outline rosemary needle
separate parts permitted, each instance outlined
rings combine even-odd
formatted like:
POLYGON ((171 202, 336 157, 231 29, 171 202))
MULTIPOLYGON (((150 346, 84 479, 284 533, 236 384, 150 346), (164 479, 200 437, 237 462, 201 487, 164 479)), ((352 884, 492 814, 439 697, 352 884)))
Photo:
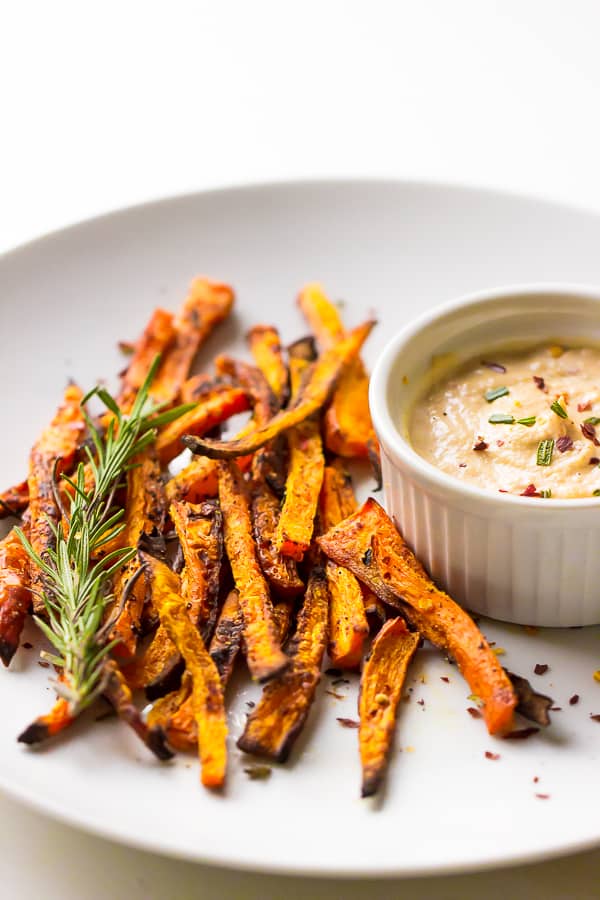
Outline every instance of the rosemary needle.
MULTIPOLYGON (((105 688, 107 656, 117 641, 108 640, 113 621, 103 622, 105 610, 113 598, 110 592, 111 576, 136 554, 136 547, 119 548, 101 557, 98 551, 124 530, 124 510, 114 505, 114 496, 134 458, 155 440, 157 428, 177 418, 194 405, 185 405, 163 412, 164 405, 152 404, 149 392, 161 358, 157 356, 128 416, 123 414, 115 400, 104 388, 97 386, 83 398, 82 405, 93 448, 86 446, 87 462, 93 476, 93 486, 86 486, 86 465, 80 463, 74 477, 61 476, 71 489, 67 506, 61 501, 63 520, 57 524, 51 523, 55 545, 39 557, 20 528, 16 531, 28 554, 45 576, 45 589, 42 597, 48 618, 47 622, 35 616, 36 622, 53 646, 55 653, 43 653, 44 659, 59 668, 59 678, 53 681, 57 693, 68 702, 72 718, 90 705, 105 688), (84 406, 93 396, 97 397, 112 415, 103 436, 87 414, 84 406)), ((55 495, 59 496, 58 485, 55 480, 55 495)))

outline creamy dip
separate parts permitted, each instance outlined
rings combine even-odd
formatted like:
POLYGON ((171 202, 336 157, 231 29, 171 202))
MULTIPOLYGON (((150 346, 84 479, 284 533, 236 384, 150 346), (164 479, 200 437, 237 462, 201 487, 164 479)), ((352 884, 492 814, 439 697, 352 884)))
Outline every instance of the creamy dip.
POLYGON ((494 352, 494 357, 474 359, 437 384, 414 407, 409 424, 410 439, 415 450, 436 467, 465 482, 490 490, 543 498, 582 498, 600 496, 600 348, 585 347, 566 349, 556 346, 543 346, 523 352, 494 352))

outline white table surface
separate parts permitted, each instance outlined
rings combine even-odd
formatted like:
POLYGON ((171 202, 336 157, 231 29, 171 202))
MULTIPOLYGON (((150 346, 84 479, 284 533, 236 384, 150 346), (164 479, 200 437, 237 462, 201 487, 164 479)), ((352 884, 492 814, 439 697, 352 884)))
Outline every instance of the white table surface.
MULTIPOLYGON (((462 182, 534 194, 600 210, 600 56, 598 49, 600 6, 593 0, 439 0, 396 2, 339 0, 179 2, 38 2, 22 0, 0 6, 0 251, 71 222, 123 205, 221 184, 318 175, 381 175, 462 182)), ((486 873, 418 880, 351 882, 275 877, 230 872, 164 859, 81 834, 0 797, 0 895, 7 898, 61 900, 232 898, 438 898, 600 898, 600 850, 542 864, 486 873)))

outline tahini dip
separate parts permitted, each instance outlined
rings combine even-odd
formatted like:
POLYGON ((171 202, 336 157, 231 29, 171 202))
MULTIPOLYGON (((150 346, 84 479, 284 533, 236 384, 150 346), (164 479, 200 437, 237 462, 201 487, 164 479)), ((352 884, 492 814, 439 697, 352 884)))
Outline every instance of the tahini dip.
POLYGON ((546 345, 518 352, 494 352, 493 356, 478 356, 437 383, 414 407, 409 422, 410 439, 415 450, 434 466, 462 481, 488 490, 542 498, 589 498, 600 494, 600 348, 586 347, 567 348, 546 345))

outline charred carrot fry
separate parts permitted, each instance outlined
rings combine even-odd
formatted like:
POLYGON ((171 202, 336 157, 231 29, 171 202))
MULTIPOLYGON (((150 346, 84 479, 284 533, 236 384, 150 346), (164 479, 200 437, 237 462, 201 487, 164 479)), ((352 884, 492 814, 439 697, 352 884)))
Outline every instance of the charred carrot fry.
POLYGON ((163 729, 159 726, 149 726, 143 720, 138 709, 133 702, 131 691, 117 665, 113 660, 108 660, 105 665, 105 673, 106 683, 104 691, 104 695, 112 705, 120 719, 130 726, 140 739, 161 762, 171 759, 174 755, 167 745, 163 729))
POLYGON ((252 521, 257 554, 263 573, 274 590, 280 597, 295 597, 304 590, 304 585, 298 574, 295 561, 282 555, 275 546, 275 536, 280 516, 280 502, 263 480, 257 479, 252 483, 252 521))
POLYGON ((185 599, 190 619, 199 628, 204 640, 208 641, 213 631, 218 612, 218 607, 221 565, 223 552, 222 523, 222 516, 216 501, 207 501, 199 505, 194 505, 177 502, 171 505, 170 514, 182 548, 185 564, 181 579, 182 594, 185 599))
POLYGON ((409 664, 419 644, 420 636, 407 630, 404 620, 398 617, 387 621, 373 642, 370 654, 365 661, 361 676, 359 699, 359 745, 362 768, 362 797, 375 795, 384 778, 394 733, 397 709, 409 664))
POLYGON ((21 514, 26 509, 29 502, 29 493, 27 481, 24 481, 0 493, 0 519, 9 516, 16 516, 21 514))
POLYGON ((248 409, 249 405, 247 394, 242 388, 222 385, 203 398, 196 407, 164 427, 160 432, 156 441, 156 446, 161 464, 165 465, 185 449, 181 440, 183 435, 196 434, 203 434, 225 421, 232 416, 248 409))
POLYGON ((166 693, 175 687, 180 680, 184 666, 182 660, 165 627, 160 624, 148 646, 141 655, 123 669, 123 674, 127 683, 132 690, 145 689, 147 699, 152 700, 166 693))
POLYGON ((256 325, 248 333, 247 337, 251 352, 258 367, 264 375, 280 406, 283 406, 286 400, 288 391, 288 374, 287 367, 284 361, 279 334, 274 327, 266 325, 256 325))
MULTIPOLYGON (((275 546, 283 556, 301 561, 311 542, 325 465, 318 419, 310 417, 288 432, 289 466, 285 489, 285 496, 275 535, 275 546)), ((305 356, 305 348, 297 343, 290 351, 290 373, 293 401, 298 398, 303 375, 309 364, 305 356)))
POLYGON ((134 352, 127 368, 122 376, 121 387, 117 401, 121 410, 126 413, 130 411, 134 403, 137 392, 144 382, 157 355, 164 353, 171 343, 175 335, 174 318, 173 314, 161 308, 156 308, 153 313, 144 331, 134 346, 134 352))
MULTIPOLYGON (((324 427, 325 443, 328 450, 341 456, 369 458, 369 443, 377 448, 375 435, 371 420, 368 399, 369 379, 361 359, 357 357, 343 373, 324 417, 324 427)), ((300 292, 298 302, 321 347, 331 347, 344 338, 345 331, 337 309, 325 295, 320 285, 309 284, 300 292)))
POLYGON ((490 735, 510 730, 517 698, 511 683, 482 634, 468 614, 446 594, 436 587, 408 547, 381 506, 371 497, 358 512, 316 540, 322 550, 339 564, 347 567, 385 602, 400 610, 405 618, 428 640, 453 657, 474 694, 481 698, 483 715, 490 735))
POLYGON ((224 783, 227 757, 226 744, 227 730, 223 690, 218 671, 198 631, 187 616, 184 599, 171 589, 177 580, 167 566, 148 554, 140 553, 141 560, 151 574, 154 601, 159 613, 161 622, 184 659, 192 681, 192 705, 198 732, 198 744, 201 767, 201 779, 204 786, 214 788, 221 787, 224 783))
POLYGON ((224 689, 225 688, 233 670, 233 666, 241 646, 243 627, 243 618, 240 606, 238 590, 230 591, 224 602, 209 648, 209 652, 219 672, 224 689))
POLYGON ((296 403, 277 414, 265 425, 246 437, 227 441, 211 441, 191 436, 183 438, 183 442, 195 453, 219 459, 231 459, 253 453, 280 434, 296 426, 325 405, 336 385, 343 370, 357 354, 375 324, 374 321, 369 321, 348 333, 347 337, 325 352, 317 359, 296 403))
MULTIPOLYGON (((166 515, 166 499, 159 465, 154 446, 151 446, 135 459, 135 465, 129 470, 127 480, 127 500, 123 546, 137 547, 144 534, 162 536, 166 515)), ((114 649, 115 655, 122 661, 132 660, 136 649, 142 610, 146 597, 146 578, 138 578, 133 589, 128 591, 128 596, 116 621, 111 637, 118 638, 120 642, 114 649)), ((116 603, 120 603, 129 583, 139 570, 140 562, 137 555, 118 571, 115 577, 113 591, 116 603)))
POLYGON ((66 699, 59 697, 49 713, 34 720, 18 737, 18 741, 27 745, 34 745, 45 741, 57 735, 69 727, 75 719, 70 710, 70 705, 66 699))
POLYGON ((8 666, 18 647, 20 637, 27 614, 31 606, 31 594, 29 590, 29 559, 25 550, 15 531, 11 530, 7 536, 0 542, 0 658, 5 666, 8 666))
POLYGON ((182 385, 188 375, 195 356, 199 348, 216 326, 229 315, 234 301, 234 293, 228 285, 212 282, 204 278, 197 278, 192 282, 188 295, 174 321, 174 334, 172 345, 164 355, 151 391, 152 397, 158 402, 174 402, 177 398, 182 385))
MULTIPOLYGON (((50 425, 42 434, 32 449, 30 456, 28 483, 30 519, 30 542, 35 552, 43 558, 45 552, 55 543, 51 525, 59 522, 60 514, 53 488, 56 476, 70 467, 85 430, 85 424, 81 407, 82 392, 76 385, 71 384, 65 389, 63 401, 50 425)), ((42 597, 44 590, 44 580, 36 566, 31 562, 30 572, 34 611, 39 615, 45 615, 45 607, 42 597)))
POLYGON ((177 474, 168 481, 166 487, 166 494, 169 502, 184 501, 192 503, 197 503, 216 496, 218 492, 218 479, 216 462, 205 457, 197 457, 177 474))
POLYGON ((289 659, 282 651, 276 636, 271 598, 257 559, 253 538, 248 496, 239 470, 234 463, 221 462, 219 466, 219 498, 223 517, 225 546, 230 563, 244 620, 244 636, 248 666, 252 676, 261 682, 274 676, 289 664, 289 659))
POLYGON ((265 686, 260 702, 248 718, 244 732, 238 741, 238 747, 246 752, 264 756, 282 762, 288 758, 294 743, 306 721, 320 678, 320 670, 327 639, 327 620, 328 592, 323 570, 315 568, 310 577, 303 605, 299 613, 296 632, 290 641, 288 648, 291 664, 289 668, 265 686))
POLYGON ((284 644, 288 636, 291 624, 294 607, 292 600, 282 600, 274 605, 273 610, 273 615, 276 628, 280 643, 284 644))
MULTIPOLYGON (((345 567, 337 564, 331 560, 327 560, 325 568, 330 595, 329 620, 329 642, 328 651, 333 665, 342 668, 356 668, 362 658, 365 640, 369 632, 363 593, 355 576, 345 567)), ((320 500, 320 519, 322 530, 327 531, 337 525, 343 519, 355 511, 356 503, 350 477, 339 462, 325 468, 320 500)))
POLYGON ((155 701, 147 716, 147 722, 150 727, 160 727, 163 731, 170 746, 177 751, 190 752, 196 751, 198 744, 198 733, 191 699, 192 681, 189 673, 185 672, 183 676, 179 687, 155 701))

